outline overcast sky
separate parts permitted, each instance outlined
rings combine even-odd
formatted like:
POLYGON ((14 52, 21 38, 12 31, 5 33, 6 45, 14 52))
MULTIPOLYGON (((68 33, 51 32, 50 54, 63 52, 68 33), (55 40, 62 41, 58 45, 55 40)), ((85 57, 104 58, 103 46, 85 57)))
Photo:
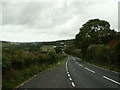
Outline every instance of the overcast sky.
POLYGON ((3 2, 0 2, 0 15, 1 19, 0 26, 0 40, 8 41, 23 42, 45 41, 51 41, 67 39, 71 39, 75 38, 75 35, 79 32, 79 28, 86 22, 91 19, 99 18, 99 19, 108 21, 110 24, 112 29, 116 29, 114 30, 118 31, 118 0, 115 1, 115 0, 89 0, 83 1, 78 0, 74 1, 70 0, 57 0, 50 2, 50 0, 45 1, 47 0, 35 1, 36 0, 29 2, 31 1, 21 2, 16 1, 8 2, 7 0, 3 2))

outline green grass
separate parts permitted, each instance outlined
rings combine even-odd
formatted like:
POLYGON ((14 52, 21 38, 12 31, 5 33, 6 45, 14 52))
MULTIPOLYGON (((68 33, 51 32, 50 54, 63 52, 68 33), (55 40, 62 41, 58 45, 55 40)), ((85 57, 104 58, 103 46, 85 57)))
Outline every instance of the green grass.
POLYGON ((53 46, 51 45, 43 45, 40 49, 44 50, 45 51, 49 49, 50 50, 55 50, 53 46))

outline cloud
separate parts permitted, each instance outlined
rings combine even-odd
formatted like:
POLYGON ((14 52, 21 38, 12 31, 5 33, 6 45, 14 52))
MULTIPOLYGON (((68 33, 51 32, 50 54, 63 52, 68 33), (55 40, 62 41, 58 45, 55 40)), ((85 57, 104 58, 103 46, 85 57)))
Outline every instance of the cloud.
POLYGON ((0 3, 0 27, 2 24, 2 3, 0 3))
POLYGON ((22 42, 23 41, 50 41, 63 39, 67 39, 74 38, 77 33, 79 32, 79 28, 86 22, 90 19, 98 18, 110 22, 111 26, 111 28, 118 29, 117 25, 118 19, 118 12, 117 2, 91 2, 88 0, 88 2, 67 2, 69 1, 61 2, 58 1, 54 2, 9 2, 5 2, 1 3, 2 5, 2 15, 3 13, 2 20, 2 24, 0 32, 0 38, 1 40, 18 41, 22 42))

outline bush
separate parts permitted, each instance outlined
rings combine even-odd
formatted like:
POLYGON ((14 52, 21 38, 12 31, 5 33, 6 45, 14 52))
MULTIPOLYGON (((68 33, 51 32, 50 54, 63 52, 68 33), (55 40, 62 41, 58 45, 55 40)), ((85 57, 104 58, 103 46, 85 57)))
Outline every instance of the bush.
POLYGON ((86 52, 85 59, 89 61, 93 61, 97 63, 108 63, 110 59, 110 53, 108 49, 107 49, 105 45, 101 45, 99 44, 97 45, 90 45, 87 50, 86 52))
POLYGON ((60 47, 56 47, 55 50, 57 54, 62 52, 62 48, 60 47))
POLYGON ((3 76, 4 74, 3 79, 3 88, 13 88, 24 81, 31 77, 35 74, 37 74, 42 71, 50 67, 53 67, 50 65, 54 65, 53 66, 57 64, 58 66, 58 62, 64 60, 65 60, 66 55, 64 54, 58 54, 54 51, 56 50, 49 50, 48 53, 36 53, 40 50, 32 52, 27 51, 24 49, 18 49, 14 47, 10 48, 11 51, 9 51, 9 46, 6 50, 6 48, 3 48, 2 61, 3 61, 2 64, 3 76))
POLYGON ((2 69, 5 70, 3 69, 8 70, 12 67, 12 66, 11 62, 12 64, 12 61, 8 54, 3 53, 2 58, 2 69))
POLYGON ((119 40, 116 44, 116 45, 115 49, 111 52, 111 62, 112 60, 111 64, 115 64, 113 65, 120 68, 119 65, 120 67, 120 42, 119 40))
POLYGON ((55 63, 58 57, 57 58, 57 53, 54 51, 49 51, 48 54, 50 57, 50 61, 48 62, 52 63, 55 63))
POLYGON ((104 47, 100 49, 102 50, 98 53, 97 58, 98 62, 104 64, 109 64, 110 62, 110 54, 111 54, 108 50, 108 49, 104 47))

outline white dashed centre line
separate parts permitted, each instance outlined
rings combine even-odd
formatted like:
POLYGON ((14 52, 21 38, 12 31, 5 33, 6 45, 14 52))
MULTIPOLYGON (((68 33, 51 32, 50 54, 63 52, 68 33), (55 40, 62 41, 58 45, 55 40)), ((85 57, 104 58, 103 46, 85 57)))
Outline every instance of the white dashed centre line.
POLYGON ((76 60, 72 57, 75 62, 76 60))
POLYGON ((72 82, 71 82, 73 87, 75 87, 75 84, 72 82))
POLYGON ((67 75, 70 77, 70 74, 67 75))
POLYGON ((105 76, 102 77, 104 78, 115 83, 120 85, 120 83, 116 81, 105 76))
POLYGON ((71 77, 70 79, 69 77, 70 81, 72 81, 71 77))
POLYGON ((85 68, 85 69, 93 73, 94 73, 96 72, 86 67, 85 68))
POLYGON ((75 86, 74 81, 73 83, 71 76, 70 78, 70 74, 68 70, 67 63, 66 61, 66 68, 67 74, 71 83, 74 88, 75 86))

